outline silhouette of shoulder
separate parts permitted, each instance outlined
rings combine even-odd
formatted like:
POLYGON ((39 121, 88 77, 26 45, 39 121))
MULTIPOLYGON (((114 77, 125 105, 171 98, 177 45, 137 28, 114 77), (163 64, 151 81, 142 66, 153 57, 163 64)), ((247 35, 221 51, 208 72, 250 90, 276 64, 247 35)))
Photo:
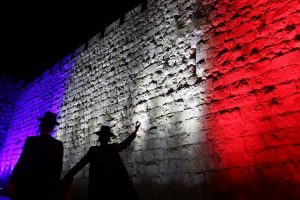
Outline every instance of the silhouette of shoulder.
POLYGON ((59 151, 63 151, 63 143, 60 141, 54 138, 49 135, 45 136, 40 135, 38 136, 31 136, 27 137, 27 138, 25 142, 25 147, 28 146, 35 146, 39 144, 48 144, 59 149, 59 151))
POLYGON ((35 140, 37 136, 29 136, 27 137, 25 142, 30 142, 35 140))
POLYGON ((61 141, 55 138, 51 137, 53 142, 58 144, 61 145, 63 144, 61 141))

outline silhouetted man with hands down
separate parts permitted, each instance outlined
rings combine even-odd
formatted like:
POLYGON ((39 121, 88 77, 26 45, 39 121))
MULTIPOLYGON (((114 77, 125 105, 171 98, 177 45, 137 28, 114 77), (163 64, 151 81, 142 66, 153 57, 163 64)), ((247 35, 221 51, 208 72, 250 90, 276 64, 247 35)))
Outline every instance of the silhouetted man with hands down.
POLYGON ((68 172, 64 178, 63 182, 70 182, 73 178, 73 176, 87 164, 90 163, 89 174, 88 200, 97 200, 95 199, 107 200, 126 199, 135 200, 139 199, 133 184, 121 159, 118 153, 127 148, 135 138, 140 125, 138 121, 135 126, 134 132, 129 135, 123 142, 119 143, 109 144, 111 137, 116 136, 111 132, 110 127, 106 126, 102 126, 100 131, 95 133, 99 136, 99 140, 101 144, 100 146, 95 146, 91 147, 86 155, 68 172))
POLYGON ((59 183, 62 169, 63 151, 63 145, 61 141, 54 139, 51 135, 51 133, 54 129, 55 125, 60 125, 56 120, 56 114, 47 111, 43 117, 37 119, 41 122, 39 126, 40 132, 40 136, 30 136, 26 139, 24 147, 17 163, 14 168, 9 180, 8 190, 11 200, 49 200, 53 199, 59 183))

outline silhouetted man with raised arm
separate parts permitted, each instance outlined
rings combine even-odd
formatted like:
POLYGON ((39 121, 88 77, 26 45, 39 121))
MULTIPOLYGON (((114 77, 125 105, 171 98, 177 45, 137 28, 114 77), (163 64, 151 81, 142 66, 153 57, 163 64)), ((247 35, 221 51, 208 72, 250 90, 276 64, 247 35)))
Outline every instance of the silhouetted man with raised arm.
POLYGON ((24 147, 19 159, 10 177, 8 188, 8 191, 12 200, 49 200, 53 199, 59 183, 62 168, 63 152, 63 146, 62 142, 53 138, 51 134, 55 126, 60 124, 56 120, 56 114, 47 111, 43 117, 37 119, 41 122, 39 126, 40 132, 40 136, 30 136, 26 139, 24 147))
POLYGON ((95 199, 107 200, 126 199, 135 200, 139 199, 133 184, 121 159, 118 153, 123 150, 129 146, 136 136, 136 134, 141 124, 137 122, 135 127, 135 131, 128 136, 124 141, 118 144, 109 144, 111 137, 115 137, 108 126, 102 126, 100 131, 96 133, 99 136, 100 146, 95 146, 91 147, 86 155, 68 172, 64 178, 64 182, 69 182, 77 172, 83 168, 86 164, 90 163, 89 174, 88 200, 97 200, 95 199))

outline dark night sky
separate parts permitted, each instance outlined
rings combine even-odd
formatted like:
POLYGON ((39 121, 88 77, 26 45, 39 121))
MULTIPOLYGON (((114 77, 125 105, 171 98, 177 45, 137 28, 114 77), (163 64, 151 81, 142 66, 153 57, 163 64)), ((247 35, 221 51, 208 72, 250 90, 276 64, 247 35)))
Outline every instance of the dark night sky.
POLYGON ((52 66, 81 45, 86 42, 96 34, 102 31, 105 27, 142 1, 143 0, 121 0, 117 1, 111 0, 101 0, 92 2, 86 1, 73 1, 68 4, 64 4, 54 1, 40 1, 32 3, 26 1, 6 3, 0 6, 1 40, 1 74, 5 73, 30 82, 48 68, 52 66))

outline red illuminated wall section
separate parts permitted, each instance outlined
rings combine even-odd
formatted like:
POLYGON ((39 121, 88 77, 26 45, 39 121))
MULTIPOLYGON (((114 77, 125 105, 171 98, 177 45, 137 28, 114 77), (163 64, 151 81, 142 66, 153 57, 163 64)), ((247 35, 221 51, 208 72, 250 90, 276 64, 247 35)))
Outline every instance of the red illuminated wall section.
POLYGON ((234 0, 199 1, 197 3, 197 9, 195 23, 197 28, 203 32, 200 37, 197 48, 198 57, 198 67, 205 67, 207 98, 205 121, 209 149, 207 153, 209 160, 209 170, 207 180, 213 186, 215 195, 226 196, 230 199, 298 199, 300 190, 300 89, 300 1, 294 0, 269 1, 265 0, 256 1, 234 0))

